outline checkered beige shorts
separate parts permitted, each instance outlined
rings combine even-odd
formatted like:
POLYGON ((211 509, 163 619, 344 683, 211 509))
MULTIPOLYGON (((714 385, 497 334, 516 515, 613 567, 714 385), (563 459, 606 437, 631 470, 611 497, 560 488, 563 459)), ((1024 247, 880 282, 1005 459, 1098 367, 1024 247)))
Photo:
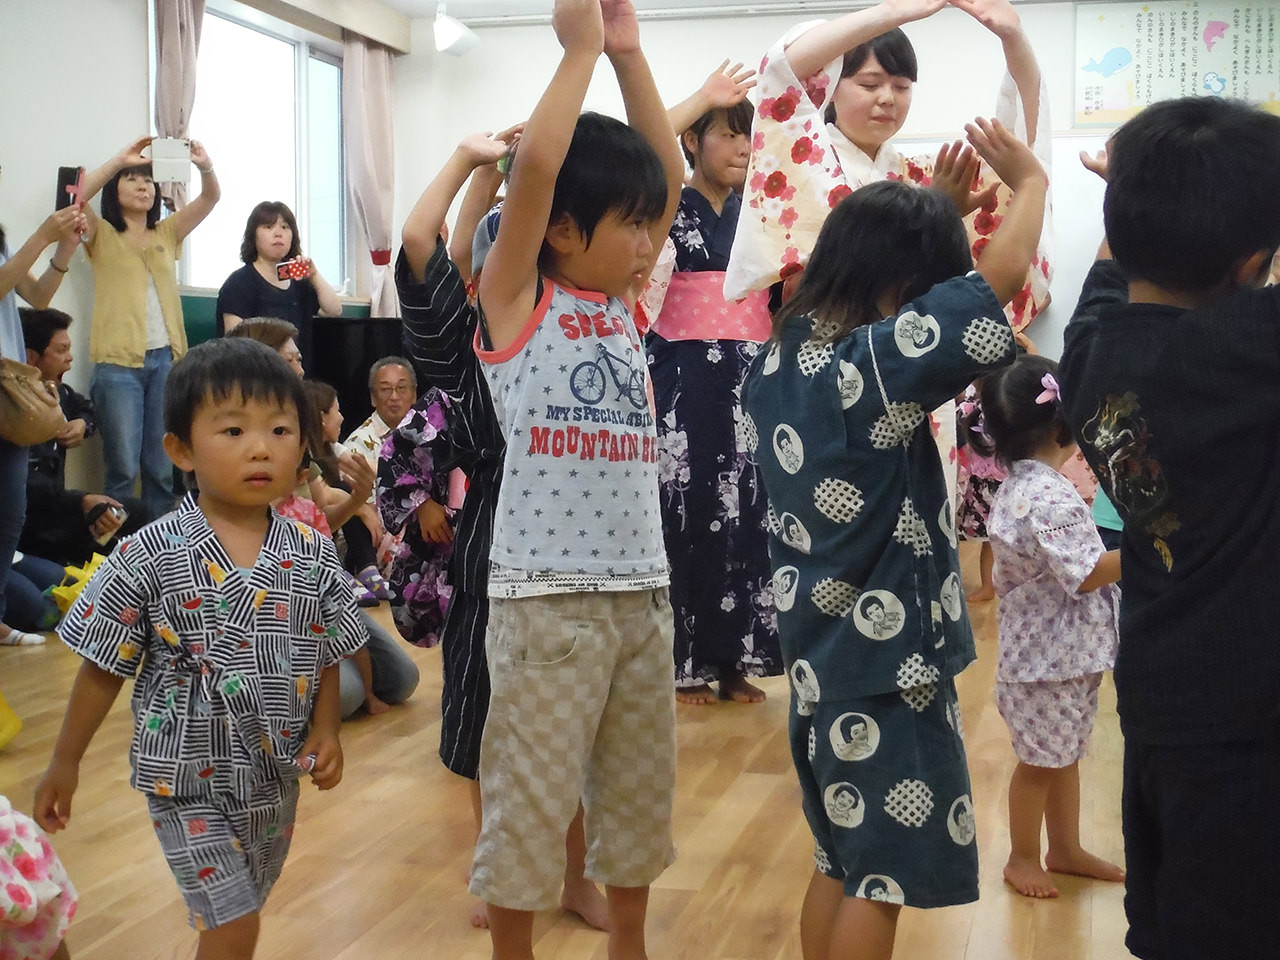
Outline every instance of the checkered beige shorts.
POLYGON ((553 909, 558 903, 565 865, 564 836, 581 799, 586 809, 587 877, 611 886, 647 887, 674 858, 671 831, 675 757, 672 615, 666 588, 645 591, 558 594, 492 601, 486 643, 492 692, 481 748, 479 773, 485 812, 472 873, 471 890, 486 901, 512 910, 553 909))

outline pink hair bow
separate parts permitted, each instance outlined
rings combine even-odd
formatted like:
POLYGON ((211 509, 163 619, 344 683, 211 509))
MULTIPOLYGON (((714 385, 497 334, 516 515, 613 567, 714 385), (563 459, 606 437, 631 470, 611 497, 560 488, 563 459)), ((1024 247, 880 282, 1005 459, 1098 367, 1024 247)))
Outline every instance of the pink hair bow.
POLYGON ((1045 373, 1041 379, 1041 384, 1044 389, 1035 399, 1036 404, 1044 404, 1052 402, 1060 404, 1061 400, 1060 389, 1055 377, 1050 373, 1045 373))

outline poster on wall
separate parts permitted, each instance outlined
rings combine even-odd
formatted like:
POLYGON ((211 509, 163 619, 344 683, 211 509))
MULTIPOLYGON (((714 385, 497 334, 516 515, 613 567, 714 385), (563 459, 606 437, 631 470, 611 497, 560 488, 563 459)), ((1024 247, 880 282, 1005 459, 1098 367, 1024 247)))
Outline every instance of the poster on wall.
POLYGON ((1147 3, 1083 3, 1076 6, 1075 125, 1079 127, 1117 126, 1147 105, 1160 100, 1190 95, 1234 97, 1255 103, 1280 115, 1280 0, 1261 0, 1252 4, 1193 0, 1159 0, 1147 3))

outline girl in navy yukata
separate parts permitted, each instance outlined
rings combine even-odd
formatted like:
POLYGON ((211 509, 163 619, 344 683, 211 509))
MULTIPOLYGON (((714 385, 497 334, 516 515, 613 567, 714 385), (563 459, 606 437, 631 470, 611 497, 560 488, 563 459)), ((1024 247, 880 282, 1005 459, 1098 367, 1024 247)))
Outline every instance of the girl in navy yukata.
POLYGON ((665 248, 675 269, 646 341, 660 448, 660 489, 664 540, 671 567, 676 697, 683 704, 711 704, 718 699, 747 703, 763 702, 766 693, 748 679, 781 674, 783 667, 777 639, 765 524, 766 504, 759 474, 742 430, 741 386, 759 343, 769 336, 768 294, 761 291, 735 302, 723 296, 724 274, 736 228, 748 158, 753 107, 745 97, 754 84, 754 71, 724 62, 691 97, 667 111, 693 173, 683 193, 665 248))
POLYGON ((956 143, 944 148, 931 191, 889 181, 864 186, 839 203, 826 220, 796 294, 775 316, 772 338, 752 364, 743 391, 746 420, 770 503, 771 562, 790 592, 777 609, 780 642, 794 684, 789 735, 807 821, 815 839, 815 869, 801 910, 803 955, 835 960, 889 960, 901 907, 933 908, 976 900, 978 863, 970 817, 971 792, 958 715, 954 678, 974 657, 972 634, 959 595, 955 532, 943 473, 926 415, 978 376, 1013 361, 1015 339, 1002 308, 1021 290, 1041 232, 1048 179, 1030 149, 996 121, 977 120, 966 128, 973 151, 956 143), (976 272, 957 206, 977 174, 979 154, 1014 192, 1000 231, 983 250, 976 272))

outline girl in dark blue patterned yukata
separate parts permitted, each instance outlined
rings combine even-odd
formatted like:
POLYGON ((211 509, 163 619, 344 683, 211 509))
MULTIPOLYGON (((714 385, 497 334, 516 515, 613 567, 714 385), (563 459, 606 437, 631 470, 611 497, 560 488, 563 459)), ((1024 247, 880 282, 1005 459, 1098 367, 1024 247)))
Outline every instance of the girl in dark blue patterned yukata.
POLYGON ((724 300, 722 284, 739 213, 749 148, 752 108, 746 97, 755 73, 725 61, 690 98, 670 109, 669 116, 693 172, 669 232, 668 249, 674 248, 674 274, 646 341, 659 433, 663 534, 671 567, 676 697, 682 703, 711 704, 717 699, 748 703, 764 701, 765 693, 747 678, 778 675, 783 670, 777 638, 767 551, 766 503, 756 464, 745 444, 740 395, 748 365, 769 332, 768 293, 762 290, 736 302, 724 300))
POLYGON ((1030 150, 997 122, 979 120, 967 128, 971 149, 956 143, 943 148, 931 190, 891 181, 867 185, 839 203, 826 220, 796 294, 775 316, 772 336, 751 365, 743 391, 746 422, 767 492, 779 638, 793 684, 789 734, 806 817, 815 839, 815 868, 802 909, 801 940, 804 960, 888 960, 902 906, 939 907, 976 900, 978 861, 971 820, 972 802, 953 677, 974 659, 973 637, 961 599, 954 516, 926 415, 978 376, 1012 362, 1015 338, 1002 308, 1022 287, 1042 226, 1048 178, 1030 150), (980 155, 1015 192, 1002 228, 983 251, 975 271, 956 200, 972 185, 980 155))

